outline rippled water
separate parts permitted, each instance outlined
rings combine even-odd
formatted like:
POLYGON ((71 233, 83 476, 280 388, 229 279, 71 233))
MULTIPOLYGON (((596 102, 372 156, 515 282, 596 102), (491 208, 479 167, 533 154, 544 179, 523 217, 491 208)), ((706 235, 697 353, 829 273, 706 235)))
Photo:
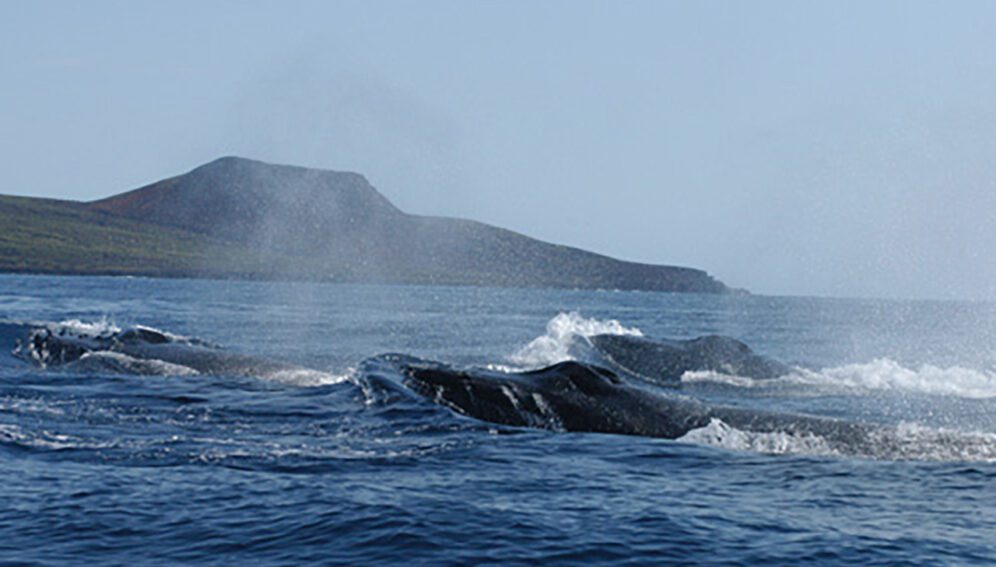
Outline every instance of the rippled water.
POLYGON ((987 564, 996 558, 996 310, 989 304, 709 296, 642 293, 359 286, 106 278, 0 276, 0 511, 0 562, 49 563, 425 563, 676 563, 987 564), (382 352, 399 352, 454 364, 499 368, 530 368, 577 356, 585 335, 608 332, 679 338, 711 333, 728 334, 796 368, 790 375, 768 382, 707 372, 684 375, 681 394, 718 404, 828 416, 881 426, 888 432, 867 454, 833 455, 816 439, 748 433, 717 423, 672 440, 514 428, 476 421, 417 397, 375 387, 362 373, 363 360, 382 352), (316 369, 312 374, 257 377, 195 374, 168 370, 156 375, 39 366, 10 354, 17 338, 34 325, 100 328, 143 325, 223 346, 229 350, 316 369))

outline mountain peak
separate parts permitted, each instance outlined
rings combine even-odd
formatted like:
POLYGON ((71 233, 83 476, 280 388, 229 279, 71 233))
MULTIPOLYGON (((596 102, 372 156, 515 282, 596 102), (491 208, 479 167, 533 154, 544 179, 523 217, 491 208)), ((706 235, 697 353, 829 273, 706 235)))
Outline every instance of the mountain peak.
POLYGON ((236 156, 223 156, 195 168, 191 171, 205 170, 212 171, 220 171, 236 169, 244 169, 258 167, 264 167, 276 165, 258 160, 236 156))
POLYGON ((209 234, 239 236, 258 230, 261 224, 271 226, 277 222, 305 223, 310 225, 351 222, 358 218, 387 217, 402 214, 360 174, 275 164, 234 156, 225 156, 200 166, 187 173, 142 187, 129 192, 88 203, 88 208, 138 220, 183 228, 209 234))
POLYGON ((354 172, 329 170, 292 165, 277 164, 239 156, 230 155, 220 157, 193 169, 188 173, 205 173, 213 175, 238 174, 243 174, 267 172, 276 175, 287 175, 334 176, 342 178, 352 178, 356 181, 368 185, 370 184, 363 175, 354 172))

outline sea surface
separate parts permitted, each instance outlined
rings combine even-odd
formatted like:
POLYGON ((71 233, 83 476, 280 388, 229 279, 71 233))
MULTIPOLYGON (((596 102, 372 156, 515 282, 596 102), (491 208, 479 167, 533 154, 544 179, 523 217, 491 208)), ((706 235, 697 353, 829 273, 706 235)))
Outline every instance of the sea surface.
POLYGON ((599 564, 626 565, 690 564, 963 565, 996 563, 996 304, 624 292, 387 286, 0 275, 0 565, 129 564, 599 564), (417 396, 382 389, 365 375, 364 361, 381 353, 401 353, 459 366, 522 371, 585 355, 585 338, 602 332, 682 339, 715 332, 743 340, 756 351, 792 365, 789 376, 763 381, 713 372, 687 373, 676 393, 715 404, 835 418, 884 427, 878 446, 840 452, 813 436, 745 432, 717 421, 675 440, 510 427, 479 421, 417 396), (181 365, 105 357, 102 364, 43 365, 24 352, 26 336, 40 328, 59 333, 104 334, 141 327, 235 352, 312 369, 247 376, 196 372, 181 365))

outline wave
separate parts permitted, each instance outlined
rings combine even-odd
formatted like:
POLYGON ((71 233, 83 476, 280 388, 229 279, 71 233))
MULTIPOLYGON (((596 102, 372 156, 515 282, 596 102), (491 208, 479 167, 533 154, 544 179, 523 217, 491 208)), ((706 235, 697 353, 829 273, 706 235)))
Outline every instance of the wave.
POLYGON ((864 364, 850 364, 818 370, 796 368, 787 375, 772 379, 758 379, 709 371, 685 372, 681 379, 682 384, 716 383, 743 388, 771 388, 802 387, 814 394, 833 392, 855 393, 877 391, 902 392, 976 399, 996 398, 996 374, 956 366, 945 368, 929 365, 922 365, 916 369, 907 368, 892 359, 880 358, 864 364))
POLYGON ((105 442, 86 440, 79 437, 44 430, 38 431, 27 430, 15 424, 0 424, 0 445, 7 445, 27 449, 61 450, 72 449, 89 449, 93 450, 113 448, 118 444, 110 441, 105 442))
POLYGON ((355 369, 351 368, 340 374, 304 368, 292 368, 272 372, 262 378, 282 383, 304 387, 316 387, 325 386, 350 382, 355 383, 355 369))
POLYGON ((840 452, 832 447, 830 443, 821 436, 809 433, 799 434, 784 432, 758 432, 746 431, 735 428, 718 419, 712 419, 708 425, 690 431, 676 441, 715 446, 729 449, 770 454, 800 454, 826 456, 839 456, 840 452))
POLYGON ((536 338, 516 352, 508 357, 509 361, 522 368, 536 368, 574 359, 572 352, 579 338, 585 338, 597 335, 624 335, 642 337, 643 333, 640 329, 627 327, 616 320, 601 320, 583 317, 578 312, 560 312, 547 323, 545 334, 536 338))
POLYGON ((951 461, 996 462, 996 433, 956 431, 905 422, 895 427, 878 429, 869 434, 869 443, 852 451, 844 451, 820 435, 809 433, 802 434, 787 432, 757 432, 741 430, 731 426, 719 419, 712 419, 708 425, 688 432, 676 440, 740 451, 770 454, 782 454, 837 457, 848 456, 890 460, 951 461))

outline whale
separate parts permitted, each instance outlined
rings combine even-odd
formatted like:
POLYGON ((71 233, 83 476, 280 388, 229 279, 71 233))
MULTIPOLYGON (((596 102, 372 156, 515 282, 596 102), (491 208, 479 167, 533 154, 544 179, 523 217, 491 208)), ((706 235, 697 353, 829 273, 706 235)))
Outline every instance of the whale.
POLYGON ((771 379, 788 374, 792 371, 790 367, 776 360, 757 354, 745 343, 730 337, 719 335, 708 335, 686 340, 664 339, 652 339, 639 336, 599 334, 587 338, 598 354, 600 359, 608 365, 628 374, 661 386, 679 386, 685 372, 708 371, 757 379, 771 379))
POLYGON ((223 376, 274 378, 284 377, 296 378, 316 371, 280 361, 230 351, 205 341, 177 336, 142 326, 110 331, 95 332, 56 326, 41 326, 32 329, 14 350, 15 356, 46 368, 62 368, 67 370, 102 371, 142 375, 151 374, 199 374, 223 376))
MULTIPOLYGON (((709 404, 676 391, 633 380, 600 365, 569 360, 535 370, 514 372, 475 367, 460 367, 401 354, 387 354, 370 358, 361 363, 363 373, 373 384, 388 388, 392 392, 423 398, 463 416, 492 424, 570 432, 600 433, 676 439, 717 422, 746 432, 820 436, 832 449, 848 452, 870 447, 874 426, 825 417, 709 404)), ((233 352, 201 340, 182 337, 143 327, 93 333, 79 330, 44 326, 33 329, 13 354, 41 366, 73 370, 122 372, 132 374, 177 374, 177 368, 204 375, 281 379, 280 375, 288 375, 287 381, 302 382, 300 374, 321 372, 265 358, 233 352)))
POLYGON ((394 365, 403 385, 416 394, 464 416, 495 424, 573 432, 603 433, 674 439, 719 421, 738 430, 759 433, 782 433, 799 436, 819 436, 832 448, 850 451, 870 444, 869 436, 875 428, 869 425, 825 417, 713 405, 674 392, 656 391, 630 383, 611 370, 575 361, 566 361, 536 370, 521 372, 506 372, 477 368, 459 368, 436 362, 395 355, 386 355, 379 360, 394 365))

